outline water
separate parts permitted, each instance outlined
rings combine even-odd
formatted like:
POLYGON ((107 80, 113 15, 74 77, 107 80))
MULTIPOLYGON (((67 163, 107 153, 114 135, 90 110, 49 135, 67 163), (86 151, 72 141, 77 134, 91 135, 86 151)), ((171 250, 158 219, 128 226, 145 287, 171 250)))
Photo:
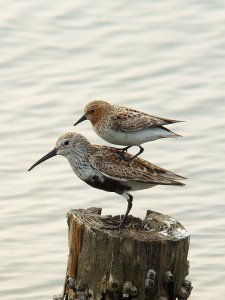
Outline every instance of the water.
POLYGON ((147 208, 168 214, 181 221, 191 235, 189 258, 191 264, 190 275, 194 288, 191 299, 223 299, 225 295, 224 279, 225 275, 225 235, 224 172, 225 81, 224 77, 225 65, 225 5, 224 1, 124 1, 56 1, 48 3, 43 0, 1 1, 0 36, 0 82, 1 136, 0 177, 1 181, 0 220, 0 293, 5 300, 23 299, 52 299, 52 295, 61 292, 67 260, 67 234, 66 213, 71 208, 103 207, 103 214, 116 214, 124 212, 126 204, 118 195, 92 189, 75 177, 65 159, 57 156, 29 173, 27 169, 38 159, 52 149, 58 136, 64 132, 78 130, 94 143, 104 143, 91 129, 90 123, 85 122, 74 128, 73 124, 82 114, 83 106, 92 99, 103 98, 111 102, 129 106, 163 117, 180 119, 188 122, 172 125, 171 129, 183 135, 182 139, 169 139, 145 144, 144 158, 189 178, 185 188, 171 187, 156 187, 150 190, 136 192, 132 213, 143 218, 147 208))

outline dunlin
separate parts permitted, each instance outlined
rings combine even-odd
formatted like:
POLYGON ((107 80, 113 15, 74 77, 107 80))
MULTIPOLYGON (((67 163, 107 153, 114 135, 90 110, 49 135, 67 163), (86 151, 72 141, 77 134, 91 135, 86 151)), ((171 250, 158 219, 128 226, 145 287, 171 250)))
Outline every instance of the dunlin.
MULTIPOLYGON (((131 166, 128 161, 122 159, 117 148, 98 145, 93 145, 83 136, 81 134, 69 132, 59 137, 53 150, 44 156, 33 165, 29 170, 29 171, 39 164, 56 155, 61 155, 67 158, 75 174, 82 180, 91 186, 108 192, 114 192, 123 196, 128 202, 126 212, 119 225, 112 227, 107 227, 110 229, 118 229, 122 227, 127 216, 131 210, 133 197, 130 193, 132 191, 150 188, 156 185, 170 185, 183 186, 184 184, 176 180, 186 179, 185 178, 174 173, 166 170, 140 158, 136 158, 131 166)), ((128 160, 132 155, 128 153, 124 153, 125 156, 128 160)))
POLYGON ((74 126, 85 120, 90 120, 94 130, 99 136, 108 142, 113 144, 127 146, 121 150, 125 151, 132 146, 138 146, 140 150, 137 154, 130 158, 130 161, 142 153, 144 150, 141 144, 163 138, 180 136, 171 131, 163 126, 181 121, 157 117, 129 108, 117 105, 112 105, 105 101, 97 100, 89 103, 84 110, 84 114, 74 125, 74 126))

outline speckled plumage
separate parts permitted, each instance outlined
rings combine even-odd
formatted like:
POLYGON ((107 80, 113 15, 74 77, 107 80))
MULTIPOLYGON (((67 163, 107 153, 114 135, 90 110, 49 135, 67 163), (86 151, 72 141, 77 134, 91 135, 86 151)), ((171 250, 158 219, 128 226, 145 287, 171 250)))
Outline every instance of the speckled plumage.
POLYGON ((169 137, 178 137, 178 135, 163 126, 181 121, 157 117, 129 108, 117 105, 112 105, 106 101, 96 100, 89 103, 84 110, 85 114, 75 123, 75 125, 87 119, 90 121, 95 132, 102 138, 108 142, 113 144, 127 146, 127 147, 134 146, 139 146, 141 150, 139 154, 144 151, 140 145, 146 142, 169 137))
MULTIPOLYGON (((142 183, 167 185, 176 184, 180 185, 181 184, 174 181, 176 180, 183 179, 183 177, 159 167, 143 159, 139 158, 134 159, 132 164, 130 164, 125 160, 121 159, 120 155, 118 153, 118 149, 113 147, 104 146, 96 145, 92 145, 92 151, 94 151, 94 155, 89 153, 89 160, 93 167, 97 170, 109 177, 123 181, 136 181, 142 183)), ((132 155, 126 152, 125 157, 128 158, 132 157, 132 155)))
MULTIPOLYGON (((149 188, 158 185, 176 185, 180 186, 185 185, 176 180, 181 180, 185 178, 174 173, 166 170, 140 158, 135 158, 131 166, 127 161, 122 159, 117 148, 98 145, 92 145, 83 135, 76 133, 66 133, 59 138, 54 149, 34 164, 29 170, 29 171, 42 162, 51 157, 57 155, 65 156, 68 160, 73 170, 78 177, 93 187, 115 193, 120 194, 126 198, 128 202, 128 207, 124 218, 121 222, 120 227, 124 222, 125 218, 128 214, 132 206, 132 196, 129 191, 139 190, 149 188)), ((125 157, 128 158, 133 157, 128 153, 124 153, 125 157)))

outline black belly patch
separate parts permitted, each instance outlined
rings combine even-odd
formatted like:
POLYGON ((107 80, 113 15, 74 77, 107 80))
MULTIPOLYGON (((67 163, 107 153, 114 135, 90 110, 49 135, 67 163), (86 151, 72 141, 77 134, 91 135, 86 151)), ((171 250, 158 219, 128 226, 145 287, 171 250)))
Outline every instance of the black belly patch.
POLYGON ((108 178, 104 178, 104 180, 102 181, 97 177, 99 176, 94 176, 85 181, 86 183, 91 186, 95 188, 110 192, 114 192, 120 194, 121 194, 126 191, 128 191, 132 188, 125 185, 118 181, 108 178))

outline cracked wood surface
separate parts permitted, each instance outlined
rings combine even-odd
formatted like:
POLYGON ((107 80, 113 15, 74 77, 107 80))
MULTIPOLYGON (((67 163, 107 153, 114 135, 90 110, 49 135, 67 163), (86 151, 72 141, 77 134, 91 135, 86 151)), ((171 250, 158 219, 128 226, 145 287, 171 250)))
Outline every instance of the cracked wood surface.
POLYGON ((153 300, 161 298, 167 300, 180 299, 184 299, 184 290, 187 290, 186 300, 190 293, 191 287, 185 288, 188 284, 185 278, 188 274, 189 265, 187 259, 189 244, 189 236, 185 228, 177 221, 169 216, 160 214, 152 211, 148 211, 144 220, 129 215, 123 230, 111 230, 103 229, 104 226, 111 224, 120 220, 120 216, 101 216, 101 208, 91 208, 86 210, 82 209, 71 210, 67 215, 68 220, 69 253, 65 287, 62 294, 70 299, 88 299, 92 300, 121 299, 153 300))

